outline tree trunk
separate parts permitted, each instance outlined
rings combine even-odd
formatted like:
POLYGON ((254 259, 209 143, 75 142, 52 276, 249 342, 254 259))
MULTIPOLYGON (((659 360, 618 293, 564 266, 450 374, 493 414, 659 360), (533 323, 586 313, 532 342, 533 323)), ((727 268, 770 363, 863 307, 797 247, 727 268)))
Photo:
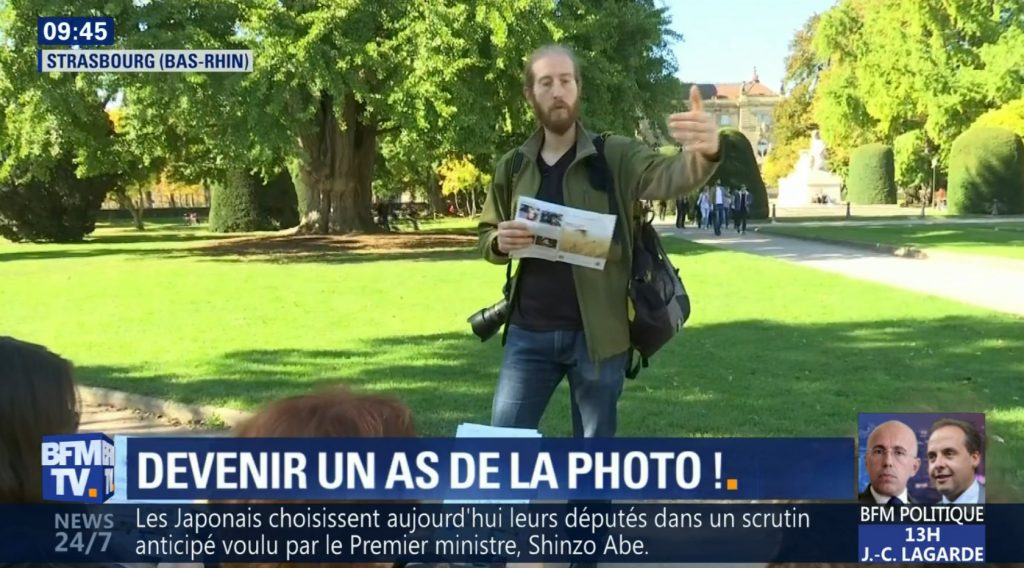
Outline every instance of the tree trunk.
POLYGON ((442 193, 440 179, 436 172, 432 171, 427 176, 426 192, 432 215, 436 215, 439 213, 446 213, 446 203, 442 193))
POLYGON ((130 211, 132 215, 134 226, 137 230, 144 230, 143 215, 141 206, 142 204, 142 198, 140 194, 139 204, 137 204, 128 196, 127 191, 122 189, 115 191, 115 198, 121 207, 130 211))
POLYGON ((376 124, 368 124, 363 121, 365 106, 357 101, 351 93, 347 93, 344 98, 341 127, 335 157, 335 175, 332 194, 331 232, 350 232, 354 231, 369 232, 378 230, 372 215, 372 181, 377 149, 376 124))
POLYGON ((350 92, 344 96, 340 123, 336 114, 334 97, 323 92, 320 99, 320 105, 311 128, 299 137, 303 158, 299 168, 300 232, 328 233, 360 231, 373 232, 377 230, 371 211, 372 181, 377 149, 377 124, 363 122, 365 108, 350 92))

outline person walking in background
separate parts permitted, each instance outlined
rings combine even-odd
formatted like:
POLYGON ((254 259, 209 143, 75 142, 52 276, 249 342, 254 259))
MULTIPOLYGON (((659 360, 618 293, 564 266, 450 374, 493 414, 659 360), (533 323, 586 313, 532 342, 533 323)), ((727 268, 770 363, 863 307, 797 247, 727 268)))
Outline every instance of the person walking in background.
POLYGON ((711 210, 710 191, 706 188, 700 195, 699 202, 701 225, 703 229, 710 229, 710 216, 711 210))
POLYGON ((676 215, 675 226, 678 228, 685 228, 685 222, 686 216, 689 210, 689 202, 688 198, 684 196, 677 199, 676 202, 676 215))
POLYGON ((668 206, 666 200, 659 200, 657 205, 658 211, 659 220, 663 222, 666 216, 668 206))
POLYGON ((722 227, 725 227, 729 225, 731 217, 733 198, 733 190, 729 188, 725 188, 723 205, 724 213, 724 219, 722 223, 722 227))
POLYGON ((747 190, 746 185, 742 185, 735 199, 735 228, 738 233, 745 234, 747 218, 749 214, 751 193, 747 190))
POLYGON ((721 227, 725 220, 725 209, 726 191, 720 180, 716 182, 713 200, 714 230, 716 236, 721 236, 721 227))

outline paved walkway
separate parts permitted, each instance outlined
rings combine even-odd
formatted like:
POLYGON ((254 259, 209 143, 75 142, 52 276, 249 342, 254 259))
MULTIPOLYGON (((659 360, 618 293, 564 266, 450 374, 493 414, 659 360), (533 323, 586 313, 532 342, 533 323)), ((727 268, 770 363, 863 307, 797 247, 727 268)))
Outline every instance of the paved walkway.
POLYGON ((678 229, 669 224, 658 225, 660 233, 673 235, 699 243, 752 254, 771 257, 851 277, 951 299, 1002 312, 1024 316, 1024 262, 985 258, 978 256, 943 254, 935 258, 920 260, 897 257, 883 253, 750 231, 741 236, 733 231, 723 230, 722 236, 716 238, 713 233, 692 228, 678 229))
POLYGON ((175 436, 208 435, 215 434, 216 431, 193 428, 176 422, 132 409, 123 409, 105 405, 83 404, 79 432, 100 432, 110 436, 123 434, 142 435, 175 436))

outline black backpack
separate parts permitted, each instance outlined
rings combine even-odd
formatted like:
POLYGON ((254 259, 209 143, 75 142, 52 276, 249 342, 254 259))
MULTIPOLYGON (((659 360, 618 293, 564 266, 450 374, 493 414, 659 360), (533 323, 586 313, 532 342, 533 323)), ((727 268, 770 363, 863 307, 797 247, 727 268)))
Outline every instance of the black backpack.
MULTIPOLYGON (((632 268, 627 288, 628 303, 627 310, 631 344, 625 377, 632 379, 637 377, 641 368, 649 367, 649 359, 680 331, 691 314, 690 301, 678 271, 671 262, 652 223, 654 217, 653 212, 642 212, 633 219, 625 221, 618 213, 625 208, 620 204, 622 197, 615 187, 613 176, 604 153, 605 135, 599 135, 592 140, 597 153, 588 163, 588 173, 592 187, 607 194, 609 212, 617 218, 613 239, 616 243, 625 234, 627 246, 631 250, 632 268), (623 230, 622 223, 631 222, 627 230, 623 230), (636 353, 640 358, 634 362, 636 353)), ((523 164, 523 154, 517 150, 511 161, 509 195, 514 191, 514 180, 523 164)), ((506 276, 511 277, 511 262, 506 276)))

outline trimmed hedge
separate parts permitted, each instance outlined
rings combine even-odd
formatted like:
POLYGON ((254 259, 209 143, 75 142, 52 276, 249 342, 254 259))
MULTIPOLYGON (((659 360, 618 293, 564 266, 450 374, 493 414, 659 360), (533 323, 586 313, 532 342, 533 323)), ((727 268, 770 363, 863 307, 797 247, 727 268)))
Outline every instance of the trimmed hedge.
POLYGON ((895 175, 894 156, 892 148, 886 145, 877 143, 860 146, 852 151, 850 158, 849 172, 847 180, 847 200, 851 203, 860 205, 873 204, 897 204, 897 190, 895 182, 895 175))
POLYGON ((747 137, 741 131, 731 128, 720 130, 720 140, 722 161, 712 179, 720 179, 727 188, 738 189, 743 184, 751 194, 753 201, 749 217, 753 219, 767 219, 769 212, 767 191, 752 147, 747 137))
POLYGON ((15 182, 8 180, 0 181, 0 236, 15 242, 28 241, 79 242, 94 230, 97 216, 107 193, 115 182, 111 176, 99 176, 81 179, 76 176, 76 167, 69 155, 65 155, 50 172, 46 180, 33 176, 15 182))
POLYGON ((212 184, 211 193, 210 230, 216 232, 242 232, 259 230, 267 228, 268 224, 266 217, 259 211, 259 198, 257 193, 260 188, 255 178, 245 170, 231 170, 222 182, 212 184))
POLYGON ((1003 214, 1015 214, 1024 213, 1024 144, 1019 136, 1008 129, 997 127, 974 127, 961 134, 953 143, 950 150, 949 184, 947 198, 950 211, 955 214, 992 214, 994 202, 998 202, 998 213, 1003 214))

